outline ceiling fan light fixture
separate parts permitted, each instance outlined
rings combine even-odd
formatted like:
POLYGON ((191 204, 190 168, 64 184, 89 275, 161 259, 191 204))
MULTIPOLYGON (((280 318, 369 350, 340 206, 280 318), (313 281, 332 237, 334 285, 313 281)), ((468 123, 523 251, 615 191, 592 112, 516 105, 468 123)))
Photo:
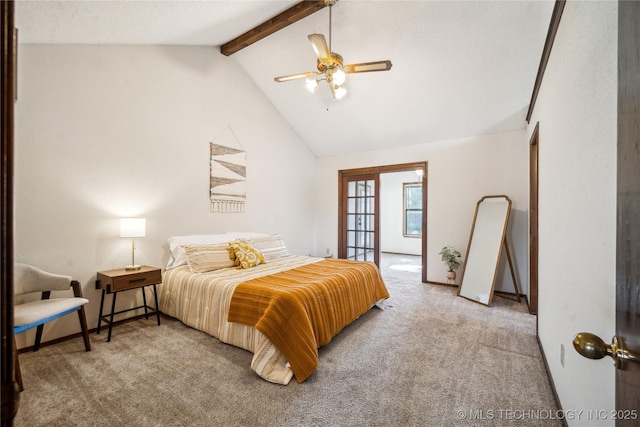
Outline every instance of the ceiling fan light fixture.
POLYGON ((308 78, 307 80, 306 78, 306 87, 309 92, 314 93, 314 92, 318 85, 318 81, 315 79, 308 78))
POLYGON ((337 99, 341 99, 346 95, 347 91, 344 87, 336 85, 334 88, 334 97, 337 99))
POLYGON ((345 83, 346 79, 346 73, 343 71, 342 67, 338 67, 333 71, 332 76, 332 80, 336 85, 340 86, 345 83))

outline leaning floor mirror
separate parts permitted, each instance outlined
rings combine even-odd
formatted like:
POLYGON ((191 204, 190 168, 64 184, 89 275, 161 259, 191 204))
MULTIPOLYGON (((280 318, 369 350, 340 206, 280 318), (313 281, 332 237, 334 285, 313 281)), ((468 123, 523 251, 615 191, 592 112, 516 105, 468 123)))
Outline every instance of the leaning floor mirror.
MULTIPOLYGON (((462 272, 461 283, 458 289, 458 295, 479 303, 489 306, 493 298, 495 284, 501 257, 504 247, 507 254, 510 269, 515 283, 515 277, 506 238, 508 224, 511 208, 511 200, 505 195, 486 196, 478 201, 476 208, 464 265, 462 272)), ((519 301, 519 293, 516 286, 516 293, 519 301)))

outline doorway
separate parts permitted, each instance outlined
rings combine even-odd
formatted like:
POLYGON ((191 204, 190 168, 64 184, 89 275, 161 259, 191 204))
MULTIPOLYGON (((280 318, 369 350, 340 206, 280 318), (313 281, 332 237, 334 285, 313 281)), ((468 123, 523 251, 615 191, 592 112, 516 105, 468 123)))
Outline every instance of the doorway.
POLYGON ((422 190, 422 242, 421 246, 422 282, 426 282, 427 272, 426 252, 427 244, 427 161, 411 163, 344 170, 337 171, 339 175, 338 202, 338 257, 346 259, 356 259, 375 262, 380 268, 380 175, 385 173, 414 171, 421 175, 422 190))

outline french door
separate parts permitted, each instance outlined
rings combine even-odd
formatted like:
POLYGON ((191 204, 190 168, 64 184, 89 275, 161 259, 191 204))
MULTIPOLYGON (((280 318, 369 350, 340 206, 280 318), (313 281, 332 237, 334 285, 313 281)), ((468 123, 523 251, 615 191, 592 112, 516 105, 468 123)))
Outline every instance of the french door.
POLYGON ((341 247, 345 253, 339 253, 340 258, 373 262, 379 266, 379 233, 375 232, 379 229, 379 174, 352 175, 342 181, 342 192, 344 215, 341 215, 342 228, 344 232, 340 234, 347 239, 341 247))
POLYGON ((338 193, 339 204, 338 211, 339 215, 338 224, 338 258, 371 261, 379 266, 380 256, 380 231, 381 227, 379 214, 380 208, 380 174, 411 171, 419 172, 422 177, 421 181, 422 187, 422 281, 427 283, 427 178, 428 166, 426 162, 409 163, 369 167, 338 171, 338 193))

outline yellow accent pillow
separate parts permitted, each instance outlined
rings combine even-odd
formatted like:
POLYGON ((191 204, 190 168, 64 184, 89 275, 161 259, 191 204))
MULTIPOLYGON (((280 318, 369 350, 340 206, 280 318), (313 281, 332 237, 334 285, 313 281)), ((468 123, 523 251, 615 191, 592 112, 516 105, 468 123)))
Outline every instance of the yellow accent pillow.
POLYGON ((247 269, 265 263, 265 259, 261 251, 254 246, 251 241, 245 240, 237 240, 233 242, 229 242, 229 245, 235 255, 235 263, 238 268, 247 269))

